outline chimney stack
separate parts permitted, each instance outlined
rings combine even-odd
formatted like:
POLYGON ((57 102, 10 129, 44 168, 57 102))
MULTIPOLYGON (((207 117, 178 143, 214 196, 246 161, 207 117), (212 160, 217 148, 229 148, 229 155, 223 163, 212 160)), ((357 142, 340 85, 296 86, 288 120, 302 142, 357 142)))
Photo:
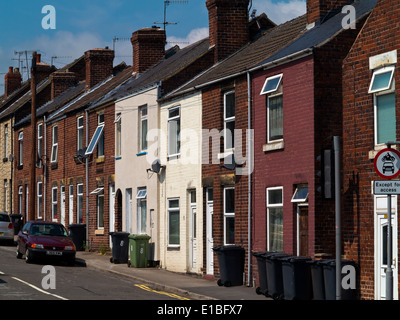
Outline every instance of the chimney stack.
POLYGON ((165 54, 166 36, 165 30, 155 27, 151 28, 144 28, 137 31, 132 34, 131 40, 133 51, 133 73, 142 73, 163 59, 165 54))
POLYGON ((249 16, 248 10, 249 4, 249 0, 207 0, 206 4, 209 14, 209 31, 210 47, 215 46, 215 63, 225 58, 237 50, 249 41, 249 34, 248 30, 249 16))
POLYGON ((51 81, 51 100, 54 100, 54 98, 63 93, 78 83, 77 77, 75 73, 71 72, 53 72, 50 77, 51 81))
POLYGON ((85 51, 86 74, 86 87, 90 88, 103 81, 109 77, 113 75, 113 69, 114 51, 110 49, 106 48, 104 49, 93 49, 86 52, 85 51))
POLYGON ((307 0, 307 23, 310 25, 314 23, 317 24, 330 12, 334 10, 342 7, 351 1, 347 0, 307 0))
POLYGON ((36 79, 36 83, 38 84, 45 79, 53 72, 57 69, 53 66, 48 65, 50 64, 42 63, 41 60, 41 54, 37 54, 36 63, 36 75, 35 73, 36 79))
POLYGON ((4 98, 7 99, 7 97, 21 86, 22 78, 18 68, 13 69, 13 67, 9 67, 9 71, 5 76, 5 87, 4 98))

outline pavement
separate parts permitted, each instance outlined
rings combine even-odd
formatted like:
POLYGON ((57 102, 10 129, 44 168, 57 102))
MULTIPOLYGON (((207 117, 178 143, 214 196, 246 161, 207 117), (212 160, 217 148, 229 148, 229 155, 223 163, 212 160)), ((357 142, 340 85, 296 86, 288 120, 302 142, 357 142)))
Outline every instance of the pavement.
POLYGON ((121 264, 110 263, 110 255, 102 255, 96 252, 78 251, 76 254, 76 263, 89 268, 111 273, 134 280, 150 287, 154 290, 167 292, 176 294, 182 297, 195 300, 272 300, 262 295, 257 295, 255 287, 239 286, 224 287, 217 284, 217 280, 210 280, 202 278, 201 276, 178 273, 155 267, 147 268, 140 268, 128 267, 127 263, 121 264))

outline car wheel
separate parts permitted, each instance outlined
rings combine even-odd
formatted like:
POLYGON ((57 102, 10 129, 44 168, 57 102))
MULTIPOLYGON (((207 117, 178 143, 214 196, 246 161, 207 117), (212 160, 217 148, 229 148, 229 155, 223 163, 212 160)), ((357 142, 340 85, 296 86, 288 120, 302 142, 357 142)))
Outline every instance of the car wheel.
POLYGON ((26 250, 25 259, 26 263, 31 263, 32 261, 32 255, 29 249, 26 250))
POLYGON ((22 253, 20 253, 19 249, 19 245, 17 245, 16 254, 17 259, 22 259, 22 255, 23 257, 22 253))

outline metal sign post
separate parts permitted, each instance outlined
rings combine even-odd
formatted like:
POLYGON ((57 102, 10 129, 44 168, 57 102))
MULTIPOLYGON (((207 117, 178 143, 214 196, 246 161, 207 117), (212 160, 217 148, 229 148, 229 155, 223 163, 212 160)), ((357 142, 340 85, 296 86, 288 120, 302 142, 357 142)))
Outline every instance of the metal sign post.
MULTIPOLYGON (((387 183, 386 186, 384 182, 376 181, 374 183, 374 192, 381 187, 384 189, 380 189, 387 194, 387 206, 388 212, 387 217, 388 221, 387 244, 387 258, 386 281, 386 300, 393 300, 393 290, 392 249, 392 238, 391 209, 391 196, 397 192, 396 188, 397 184, 396 182, 387 183)), ((374 167, 379 176, 385 179, 392 179, 400 174, 400 154, 397 150, 391 149, 391 145, 396 144, 400 144, 400 142, 386 142, 388 148, 381 150, 376 156, 374 162, 374 167)))

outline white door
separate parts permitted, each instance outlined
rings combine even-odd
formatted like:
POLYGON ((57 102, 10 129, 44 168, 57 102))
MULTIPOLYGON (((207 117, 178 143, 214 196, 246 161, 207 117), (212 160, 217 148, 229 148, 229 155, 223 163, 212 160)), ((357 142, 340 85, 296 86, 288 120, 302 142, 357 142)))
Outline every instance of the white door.
POLYGON ((213 205, 212 196, 213 190, 211 189, 207 189, 207 202, 206 235, 206 243, 207 241, 206 248, 206 273, 210 275, 214 275, 213 254, 213 236, 212 232, 213 226, 212 222, 213 212, 213 205))
POLYGON ((69 224, 73 224, 73 193, 73 185, 70 185, 69 188, 69 224))
POLYGON ((196 268, 197 258, 197 247, 196 230, 197 226, 196 215, 196 204, 191 204, 191 212, 190 237, 191 247, 190 245, 191 261, 191 268, 194 269, 196 268))
POLYGON ((65 186, 61 186, 61 193, 60 197, 61 205, 60 212, 61 210, 61 224, 65 225, 65 186))
MULTIPOLYGON (((375 270, 375 300, 386 300, 386 270, 388 262, 387 257, 387 234, 388 230, 387 207, 387 196, 376 196, 375 199, 375 270)), ((391 221, 392 227, 392 259, 393 283, 394 281, 393 290, 393 298, 398 300, 397 280, 398 282, 397 261, 397 197, 392 195, 392 217, 391 221)))
MULTIPOLYGON (((110 199, 109 200, 109 231, 110 233, 115 231, 115 185, 113 184, 112 183, 109 187, 110 190, 109 195, 110 199)), ((111 248, 112 246, 112 241, 111 236, 109 236, 110 238, 110 242, 109 240, 110 246, 111 248)))
POLYGON ((125 227, 126 232, 131 233, 132 233, 132 225, 131 221, 132 215, 132 189, 126 189, 126 211, 125 209, 126 215, 126 229, 125 227))

